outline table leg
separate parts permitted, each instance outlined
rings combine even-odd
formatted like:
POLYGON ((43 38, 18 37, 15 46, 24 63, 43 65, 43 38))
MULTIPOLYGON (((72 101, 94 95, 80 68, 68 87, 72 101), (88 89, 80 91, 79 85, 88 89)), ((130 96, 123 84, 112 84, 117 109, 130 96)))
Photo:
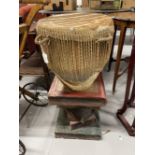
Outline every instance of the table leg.
POLYGON ((122 26, 120 30, 121 31, 119 41, 118 47, 117 56, 115 67, 114 73, 113 86, 113 94, 115 92, 116 82, 117 82, 119 70, 121 58, 123 47, 125 39, 126 31, 126 27, 124 26, 122 26))
POLYGON ((111 69, 111 67, 113 60, 114 62, 113 55, 114 49, 116 36, 117 28, 117 26, 115 26, 115 29, 113 39, 111 52, 109 61, 108 66, 108 73, 111 69))
POLYGON ((130 99, 129 98, 131 87, 132 79, 134 71, 135 65, 135 42, 133 45, 132 51, 129 62, 128 69, 127 83, 126 88, 124 103, 122 108, 118 110, 117 115, 118 118, 126 129, 129 134, 129 135, 134 136, 135 134, 135 118, 132 125, 131 126, 123 115, 129 106, 130 108, 134 100, 135 92, 135 81, 132 89, 132 91, 130 99))
POLYGON ((134 104, 135 98, 135 82, 134 82, 132 91, 131 96, 128 103, 129 107, 133 107, 134 109, 135 105, 135 102, 134 104))
MULTIPOLYGON (((124 104, 122 108, 118 111, 119 114, 123 114, 126 110, 128 106, 129 104, 130 106, 129 100, 129 96, 131 88, 132 79, 134 70, 135 62, 135 45, 133 45, 132 50, 132 51, 129 62, 128 69, 128 75, 127 80, 126 91, 125 95, 124 104)), ((134 97, 134 87, 132 93, 133 95, 134 97)))

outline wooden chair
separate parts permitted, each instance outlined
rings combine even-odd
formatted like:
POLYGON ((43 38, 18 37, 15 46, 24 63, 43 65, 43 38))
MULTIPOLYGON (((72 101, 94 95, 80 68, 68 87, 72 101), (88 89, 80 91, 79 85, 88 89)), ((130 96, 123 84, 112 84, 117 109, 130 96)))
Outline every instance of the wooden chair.
POLYGON ((29 31, 31 25, 34 18, 37 13, 42 7, 42 5, 34 5, 29 13, 26 18, 24 22, 24 23, 19 25, 19 32, 21 36, 20 39, 19 55, 20 59, 22 55, 24 50, 25 46, 29 31))
MULTIPOLYGON (((20 41, 19 51, 20 67, 19 72, 20 76, 27 75, 40 76, 44 76, 45 78, 46 87, 47 91, 50 85, 50 74, 46 64, 44 63, 43 59, 39 46, 37 46, 37 51, 28 59, 24 59, 24 62, 23 59, 23 53, 26 43, 27 37, 34 18, 38 12, 39 10, 43 8, 44 4, 46 4, 49 2, 46 0, 21 0, 18 2, 23 3, 38 3, 33 6, 25 19, 24 23, 23 23, 19 25, 20 41)), ((36 94, 32 93, 25 88, 29 87, 27 83, 22 89, 20 86, 20 91, 23 95, 27 101, 37 106, 38 104, 33 103, 26 97, 30 97, 32 101, 38 101, 39 103, 39 93, 36 94)), ((46 102, 46 104, 44 103, 45 104, 41 104, 38 106, 43 106, 48 104, 46 102)), ((32 83, 28 83, 31 85, 32 85, 32 83)))
MULTIPOLYGON (((45 78, 46 85, 47 89, 49 88, 50 80, 50 75, 47 67, 43 60, 42 55, 38 46, 37 50, 38 49, 30 58, 26 59, 25 58, 23 63, 23 53, 25 46, 29 31, 31 25, 34 18, 37 13, 43 6, 42 4, 36 4, 38 5, 34 5, 27 16, 24 23, 19 25, 20 39, 19 55, 20 61, 20 68, 19 70, 20 76, 27 75, 40 76, 44 76, 45 78)), ((20 86, 20 90, 24 96, 27 101, 32 103, 29 98, 26 97, 31 96, 32 100, 37 100, 36 96, 32 93, 28 92, 26 89, 22 89, 20 86)), ((34 103, 36 106, 37 104, 36 102, 36 104, 34 103)), ((29 84, 32 85, 32 83, 29 84)), ((26 85, 27 87, 29 86, 27 85, 26 85)))

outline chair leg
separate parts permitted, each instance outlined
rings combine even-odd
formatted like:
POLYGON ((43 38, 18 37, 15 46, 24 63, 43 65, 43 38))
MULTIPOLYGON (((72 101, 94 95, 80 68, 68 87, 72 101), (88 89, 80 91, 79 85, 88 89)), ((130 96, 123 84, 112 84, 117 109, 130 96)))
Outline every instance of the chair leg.
POLYGON ((135 105, 134 103, 135 99, 135 82, 134 82, 132 90, 131 96, 129 100, 128 105, 129 107, 133 107, 134 109, 135 105))
POLYGON ((111 69, 112 62, 114 61, 113 56, 112 58, 113 55, 115 42, 116 35, 117 29, 116 25, 115 28, 112 44, 112 47, 109 61, 108 66, 108 71, 107 69, 108 73, 111 69))
POLYGON ((112 57, 113 53, 113 52, 112 50, 110 57, 108 65, 108 67, 107 71, 110 72, 111 70, 111 66, 113 61, 114 61, 112 57))
POLYGON ((126 32, 126 27, 122 27, 121 30, 119 41, 118 47, 117 56, 115 67, 114 73, 113 86, 112 91, 113 89, 113 94, 115 92, 116 84, 118 77, 120 64, 122 53, 124 43, 126 32))
POLYGON ((135 118, 132 125, 133 128, 135 128, 135 118))
MULTIPOLYGON (((129 96, 130 92, 132 79, 134 71, 135 61, 135 47, 133 44, 132 51, 129 62, 128 69, 127 83, 126 88, 124 103, 123 107, 118 111, 119 114, 123 114, 126 110, 129 105, 131 104, 128 102, 132 100, 130 99, 129 101, 129 96)), ((133 86, 132 92, 133 97, 135 95, 133 94, 135 91, 134 92, 135 83, 133 86)))
POLYGON ((51 79, 49 74, 45 74, 44 76, 46 85, 47 91, 49 91, 51 82, 51 79))

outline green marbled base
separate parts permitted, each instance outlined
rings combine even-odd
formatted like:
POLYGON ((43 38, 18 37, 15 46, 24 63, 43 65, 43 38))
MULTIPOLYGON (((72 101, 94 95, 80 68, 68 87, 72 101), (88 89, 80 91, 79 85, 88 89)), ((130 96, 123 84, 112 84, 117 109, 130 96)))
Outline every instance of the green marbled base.
POLYGON ((101 133, 101 131, 99 117, 97 110, 95 112, 96 118, 97 116, 97 121, 94 122, 86 126, 84 126, 74 129, 72 129, 67 118, 63 109, 64 108, 60 108, 59 114, 57 120, 56 128, 55 132, 55 136, 56 138, 60 138, 77 139, 83 139, 96 140, 100 140, 102 138, 101 133))

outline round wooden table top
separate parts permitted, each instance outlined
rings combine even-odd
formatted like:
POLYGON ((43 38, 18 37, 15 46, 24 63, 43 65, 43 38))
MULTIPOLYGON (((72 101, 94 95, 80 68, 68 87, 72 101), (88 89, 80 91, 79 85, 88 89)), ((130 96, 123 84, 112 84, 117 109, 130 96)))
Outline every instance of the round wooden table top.
POLYGON ((114 19, 118 19, 126 21, 135 21, 135 12, 116 12, 114 13, 109 13, 108 15, 113 17, 114 19))

